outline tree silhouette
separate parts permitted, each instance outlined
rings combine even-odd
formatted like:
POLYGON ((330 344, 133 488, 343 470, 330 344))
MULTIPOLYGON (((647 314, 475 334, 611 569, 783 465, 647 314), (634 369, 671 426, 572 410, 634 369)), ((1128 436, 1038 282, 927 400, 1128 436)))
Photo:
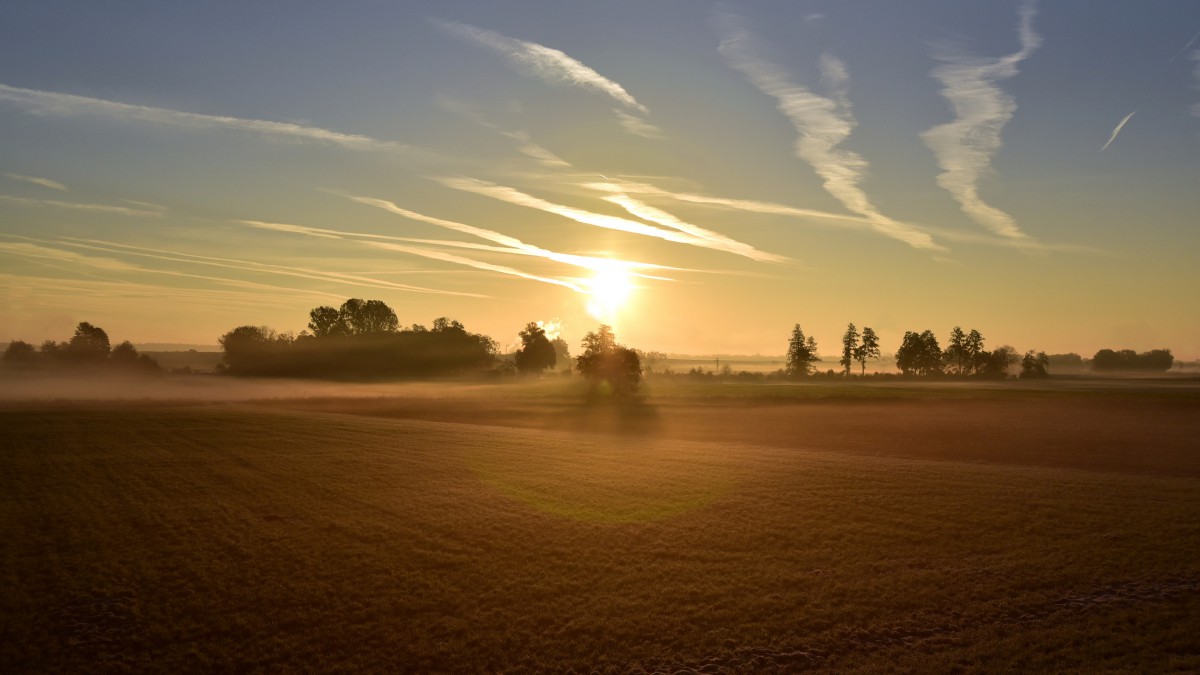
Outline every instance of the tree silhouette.
POLYGON ((552 368, 556 362, 556 355, 554 346, 546 336, 544 329, 536 323, 531 322, 519 333, 522 343, 522 347, 515 355, 515 363, 519 372, 526 374, 539 374, 547 368, 552 368))
POLYGON ((947 370, 950 374, 961 375, 967 374, 971 360, 967 349, 967 336, 959 326, 955 326, 952 330, 945 350, 943 354, 943 360, 947 370))
POLYGON ((560 335, 552 340, 551 343, 555 351, 556 358, 554 367, 558 369, 570 369, 572 364, 568 344, 560 335))
POLYGON ((87 322, 80 322, 67 346, 67 351, 72 359, 82 362, 93 363, 99 362, 106 358, 110 351, 110 343, 107 333, 102 329, 87 322))
POLYGON ((590 390, 593 394, 608 395, 623 397, 631 395, 636 389, 641 378, 641 369, 639 357, 634 350, 617 344, 611 326, 601 325, 596 332, 589 332, 582 341, 583 352, 576 360, 577 370, 589 380, 590 390))
POLYGON ((868 359, 873 358, 879 358, 881 355, 878 339, 873 329, 869 327, 864 327, 861 336, 861 344, 855 348, 854 359, 859 362, 861 369, 861 374, 865 375, 865 364, 868 359))
POLYGON ((935 335, 929 329, 919 334, 908 330, 905 334, 901 346, 896 353, 896 364, 903 374, 926 376, 940 374, 942 370, 942 352, 935 335))
POLYGON ((816 340, 810 336, 806 338, 799 324, 795 324, 789 342, 785 372, 792 378, 803 378, 808 376, 812 369, 812 364, 818 360, 816 340))
POLYGON ((850 322, 842 338, 843 348, 842 356, 840 363, 843 368, 843 372, 846 376, 850 375, 852 365, 854 361, 855 354, 859 347, 859 334, 854 324, 850 322))
POLYGON ((1032 378, 1036 379, 1048 377, 1047 368, 1049 364, 1049 359, 1045 352, 1037 352, 1031 350, 1026 352, 1021 362, 1022 370, 1020 376, 1022 378, 1032 378))
POLYGON ((38 359, 38 353, 34 346, 28 343, 21 341, 14 341, 9 344, 2 357, 2 361, 6 366, 22 368, 27 368, 37 364, 38 359))
POLYGON ((308 327, 314 337, 320 338, 337 337, 346 335, 346 326, 342 319, 342 313, 337 309, 330 306, 321 306, 310 310, 310 320, 308 327))
POLYGON ((350 298, 342 305, 339 311, 340 323, 347 334, 354 335, 373 335, 396 332, 398 328, 398 320, 394 311, 384 302, 377 300, 364 300, 356 298, 350 298))

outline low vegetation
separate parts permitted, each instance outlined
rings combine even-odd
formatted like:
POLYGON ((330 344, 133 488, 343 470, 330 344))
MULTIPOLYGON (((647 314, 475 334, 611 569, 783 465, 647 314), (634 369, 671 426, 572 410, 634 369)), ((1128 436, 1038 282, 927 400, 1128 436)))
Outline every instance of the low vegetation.
MULTIPOLYGON (((0 408, 0 534, 7 591, 0 596, 0 666, 7 672, 182 670, 530 672, 798 671, 1192 671, 1200 669, 1200 511, 1199 396, 1159 397, 1130 387, 1091 397, 1006 387, 1002 398, 977 385, 911 383, 889 400, 796 398, 773 405, 710 394, 690 398, 655 389, 625 407, 572 405, 556 380, 499 388, 410 386, 404 398, 334 398, 217 405, 9 403, 0 408), (937 404, 903 392, 941 391, 937 404)), ((796 384, 754 389, 821 392, 835 386, 796 384)))

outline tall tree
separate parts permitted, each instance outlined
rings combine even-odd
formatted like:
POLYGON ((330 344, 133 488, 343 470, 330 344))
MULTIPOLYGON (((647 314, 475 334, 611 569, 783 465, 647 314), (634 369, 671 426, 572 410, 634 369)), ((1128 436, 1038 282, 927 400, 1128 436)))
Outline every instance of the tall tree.
POLYGON ((813 363, 819 360, 815 338, 805 336, 800 324, 795 324, 789 341, 787 356, 786 373, 793 378, 805 378, 811 373, 813 363))
POLYGON ((554 367, 556 360, 556 353, 553 345, 547 337, 543 328, 534 322, 530 322, 519 334, 523 346, 515 355, 515 361, 518 371, 527 374, 538 374, 547 368, 554 367))
POLYGON ((601 325, 596 332, 589 332, 582 341, 583 352, 576 360, 578 371, 589 380, 593 394, 609 394, 622 397, 632 394, 636 389, 641 377, 641 369, 640 360, 635 350, 617 344, 611 326, 601 325))
POLYGON ((947 346, 943 355, 943 359, 947 370, 952 374, 959 375, 966 374, 968 361, 967 342, 966 335, 960 326, 955 326, 951 331, 947 346))
POLYGON ((1047 377, 1047 367, 1049 364, 1049 359, 1045 352, 1037 352, 1030 350, 1025 353, 1021 363, 1022 368, 1020 377, 1038 379, 1047 377))
POLYGON ((911 331, 906 331, 901 345, 896 354, 896 360, 897 366, 903 374, 927 376, 942 373, 942 352, 935 335, 929 329, 919 334, 911 331))
POLYGON ((854 358, 861 365, 861 374, 865 376, 865 364, 868 359, 881 357, 878 339, 873 329, 869 327, 864 327, 861 336, 861 344, 855 349, 854 358))
POLYGON ((310 310, 310 320, 307 327, 312 331, 312 335, 318 338, 325 338, 345 335, 346 327, 342 320, 342 315, 337 308, 329 306, 320 306, 310 310))
POLYGON ((978 374, 986 365, 988 354, 985 350, 984 343, 984 338, 978 330, 972 329, 965 339, 965 350, 967 366, 970 374, 978 374))
POLYGON ((384 302, 377 300, 364 300, 356 298, 350 298, 342 305, 339 311, 339 318, 347 334, 354 335, 375 335, 396 332, 399 324, 395 312, 384 302))
POLYGON ((565 369, 569 370, 571 366, 571 360, 568 343, 560 335, 552 340, 551 343, 554 348, 556 358, 554 367, 558 369, 565 369))
POLYGON ((67 346, 67 350, 71 357, 82 361, 93 362, 102 360, 107 357, 110 351, 110 342, 107 333, 102 329, 87 322, 80 322, 67 346))
POLYGON ((842 339, 843 345, 842 357, 840 361, 845 375, 849 376, 856 352, 859 347, 858 341, 859 337, 858 331, 853 323, 849 323, 842 339))
POLYGON ((36 348, 31 344, 21 341, 11 341, 3 355, 2 360, 5 365, 16 367, 28 367, 34 364, 38 361, 38 356, 36 348))

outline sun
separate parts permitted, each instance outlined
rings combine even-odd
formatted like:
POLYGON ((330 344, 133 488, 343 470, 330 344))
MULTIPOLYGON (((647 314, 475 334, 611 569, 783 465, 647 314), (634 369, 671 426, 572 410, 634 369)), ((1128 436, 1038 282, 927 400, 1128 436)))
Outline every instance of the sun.
POLYGON ((630 274, 625 270, 617 268, 598 269, 592 278, 583 281, 590 297, 587 306, 588 313, 595 319, 611 324, 627 303, 635 287, 630 274))

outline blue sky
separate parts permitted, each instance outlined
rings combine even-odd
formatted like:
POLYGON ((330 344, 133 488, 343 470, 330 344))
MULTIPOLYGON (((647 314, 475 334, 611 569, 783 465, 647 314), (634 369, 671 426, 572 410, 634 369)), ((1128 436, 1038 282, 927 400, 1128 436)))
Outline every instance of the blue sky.
POLYGON ((310 308, 352 296, 385 299, 407 325, 449 315, 504 342, 530 320, 554 321, 572 343, 602 320, 633 346, 679 352, 780 353, 792 324, 799 322, 831 353, 846 322, 873 326, 889 348, 908 330, 978 327, 991 343, 1089 354, 1100 347, 1173 348, 1181 357, 1200 357, 1196 221, 1200 150, 1200 4, 1189 2, 941 2, 753 3, 638 2, 570 3, 7 3, 0 17, 0 339, 61 339, 81 319, 102 325, 118 340, 207 343, 234 326, 251 322, 299 332, 310 308))

